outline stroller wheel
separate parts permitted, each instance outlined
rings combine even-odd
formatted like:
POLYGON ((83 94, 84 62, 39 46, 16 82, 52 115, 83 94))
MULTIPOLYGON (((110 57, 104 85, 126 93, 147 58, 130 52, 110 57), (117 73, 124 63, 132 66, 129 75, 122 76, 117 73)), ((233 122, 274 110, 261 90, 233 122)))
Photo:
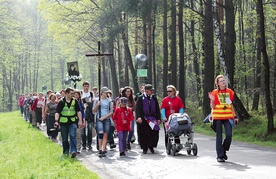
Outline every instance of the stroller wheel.
POLYGON ((190 155, 191 153, 191 149, 187 149, 187 154, 190 155))
POLYGON ((198 152, 197 144, 195 143, 194 143, 193 147, 192 151, 193 149, 193 155, 196 156, 198 152))
POLYGON ((172 155, 175 156, 177 152, 176 145, 172 145, 172 155))

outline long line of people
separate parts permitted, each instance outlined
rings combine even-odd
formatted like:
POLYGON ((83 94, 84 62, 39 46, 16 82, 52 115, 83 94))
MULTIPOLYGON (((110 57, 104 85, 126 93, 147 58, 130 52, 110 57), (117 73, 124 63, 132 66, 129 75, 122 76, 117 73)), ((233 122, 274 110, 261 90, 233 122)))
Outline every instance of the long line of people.
MULTIPOLYGON (((21 113, 26 121, 30 122, 34 127, 40 129, 42 124, 45 123, 48 137, 54 141, 58 141, 58 132, 60 131, 63 150, 63 154, 70 154, 72 158, 82 151, 88 150, 92 150, 92 138, 96 137, 96 148, 99 152, 99 157, 106 157, 106 149, 109 142, 109 149, 116 148, 114 137, 118 136, 119 156, 125 156, 127 151, 131 149, 131 145, 136 138, 142 150, 143 154, 147 153, 149 148, 151 153, 155 153, 154 148, 158 146, 159 137, 160 123, 165 121, 169 113, 176 112, 183 112, 184 106, 180 99, 173 93, 164 98, 161 105, 162 111, 155 95, 153 93, 153 86, 149 84, 141 84, 139 93, 135 94, 132 88, 128 86, 121 88, 118 97, 112 98, 112 91, 106 87, 103 87, 99 90, 94 86, 90 92, 90 84, 86 80, 82 85, 83 90, 77 90, 70 88, 56 92, 49 90, 45 96, 41 93, 38 94, 34 93, 27 95, 21 95, 18 100, 18 104, 20 108, 21 113), (135 123, 137 126, 137 139, 135 136, 135 123), (177 98, 177 100, 168 100, 168 98, 177 98)), ((176 93, 175 87, 171 85, 167 88, 169 94, 173 89, 176 93)))

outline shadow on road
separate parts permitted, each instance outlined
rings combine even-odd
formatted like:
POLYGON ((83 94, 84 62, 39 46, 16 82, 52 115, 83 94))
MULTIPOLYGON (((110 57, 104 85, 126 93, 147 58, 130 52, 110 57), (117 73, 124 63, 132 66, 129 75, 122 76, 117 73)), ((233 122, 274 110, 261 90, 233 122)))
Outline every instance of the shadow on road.
POLYGON ((227 161, 224 163, 219 163, 222 165, 218 165, 218 167, 223 168, 227 170, 232 170, 241 171, 245 171, 251 169, 251 167, 248 167, 250 166, 244 164, 244 165, 232 162, 227 162, 227 161))

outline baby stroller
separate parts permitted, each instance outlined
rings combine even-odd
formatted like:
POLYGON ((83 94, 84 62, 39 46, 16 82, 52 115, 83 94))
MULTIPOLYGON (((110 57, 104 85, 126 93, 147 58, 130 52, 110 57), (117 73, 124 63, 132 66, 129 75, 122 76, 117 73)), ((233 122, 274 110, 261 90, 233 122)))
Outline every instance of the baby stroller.
POLYGON ((198 151, 198 149, 196 143, 193 143, 194 131, 194 124, 186 113, 175 113, 170 115, 167 124, 167 126, 165 126, 165 135, 167 135, 168 139, 168 141, 166 151, 168 155, 172 154, 174 157, 181 149, 186 148, 188 154, 190 155, 192 150, 194 156, 196 156, 198 151), (182 134, 184 139, 187 135, 187 142, 184 144, 181 143, 181 136, 182 134), (175 143, 175 139, 179 139, 180 143, 175 143))

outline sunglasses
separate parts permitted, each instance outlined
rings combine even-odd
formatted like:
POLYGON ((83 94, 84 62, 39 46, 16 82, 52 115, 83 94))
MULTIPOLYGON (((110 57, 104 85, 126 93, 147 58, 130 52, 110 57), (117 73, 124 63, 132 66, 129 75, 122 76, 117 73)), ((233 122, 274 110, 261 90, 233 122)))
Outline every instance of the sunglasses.
POLYGON ((166 91, 169 92, 174 92, 172 91, 166 91))

